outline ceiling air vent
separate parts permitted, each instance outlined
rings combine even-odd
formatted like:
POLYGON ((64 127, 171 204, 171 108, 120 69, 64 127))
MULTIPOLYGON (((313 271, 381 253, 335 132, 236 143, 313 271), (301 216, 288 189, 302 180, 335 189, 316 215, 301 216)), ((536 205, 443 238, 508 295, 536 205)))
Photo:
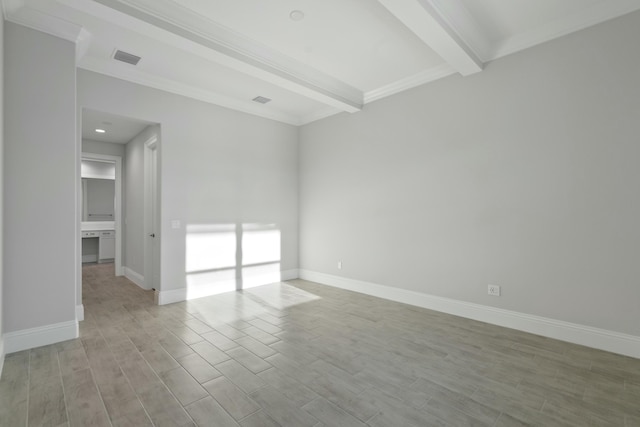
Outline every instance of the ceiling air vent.
POLYGON ((140 61, 141 57, 125 52, 117 49, 113 57, 115 59, 135 66, 140 61))
POLYGON ((258 96, 252 100, 258 103, 265 104, 271 101, 271 99, 265 97, 259 96, 258 96))

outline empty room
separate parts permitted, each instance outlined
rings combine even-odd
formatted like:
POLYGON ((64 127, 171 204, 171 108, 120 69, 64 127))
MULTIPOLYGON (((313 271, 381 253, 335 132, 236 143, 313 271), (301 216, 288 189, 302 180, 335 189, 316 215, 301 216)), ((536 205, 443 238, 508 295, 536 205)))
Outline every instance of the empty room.
POLYGON ((0 355, 0 426, 202 426, 283 427, 358 426, 640 426, 640 167, 640 2, 633 0, 211 0, 0 0, 0 355))

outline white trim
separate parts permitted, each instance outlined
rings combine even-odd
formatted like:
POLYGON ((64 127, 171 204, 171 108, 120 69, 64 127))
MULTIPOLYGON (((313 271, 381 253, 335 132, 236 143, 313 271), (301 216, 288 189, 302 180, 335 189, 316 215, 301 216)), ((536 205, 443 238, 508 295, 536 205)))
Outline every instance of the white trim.
POLYGON ((160 127, 156 124, 151 135, 144 143, 143 154, 143 169, 144 175, 143 184, 144 188, 143 201, 143 216, 144 244, 143 253, 144 261, 143 282, 146 289, 162 290, 161 261, 162 239, 160 215, 161 211, 160 194, 160 152, 159 139, 160 127), (153 234, 154 238, 149 237, 153 234))
MULTIPOLYGON (((473 74, 482 71, 483 63, 467 42, 462 35, 465 28, 473 28, 477 27, 473 18, 463 4, 457 0, 449 0, 445 2, 434 0, 378 0, 386 9, 419 38, 422 42, 428 46, 458 72, 464 76, 473 74)), ((473 31, 473 36, 484 36, 480 31, 473 31)))
POLYGON ((292 270, 287 270, 281 271, 281 281, 293 280, 299 278, 299 270, 297 269, 290 269, 292 270))
POLYGON ((94 221, 90 222, 81 222, 81 231, 115 231, 115 221, 94 221))
POLYGON ((233 110, 292 125, 299 125, 298 116, 270 109, 251 101, 244 101, 203 88, 156 75, 136 69, 129 68, 116 62, 90 56, 85 56, 78 63, 79 68, 160 90, 198 100, 233 110))
POLYGON ((5 20, 8 20, 11 15, 16 13, 19 9, 23 8, 26 4, 26 0, 1 0, 3 16, 5 20))
POLYGON ((0 335, 0 378, 2 378, 3 367, 5 358, 4 345, 4 336, 2 335, 0 335))
POLYGON ((164 305, 187 300, 187 288, 181 288, 179 289, 164 291, 160 291, 156 290, 155 298, 157 305, 164 305))
POLYGON ((5 350, 7 354, 38 347, 77 338, 79 337, 78 320, 73 320, 34 328, 11 332, 5 334, 5 350))
POLYGON ((81 305, 76 305, 76 320, 79 321, 83 321, 84 319, 84 308, 83 304, 79 304, 81 305))
POLYGON ((102 0, 91 2, 80 0, 58 0, 63 4, 128 29, 195 54, 201 55, 224 66, 260 79, 290 91, 349 112, 359 111, 362 106, 362 92, 346 83, 295 59, 289 57, 216 22, 174 1, 168 0, 156 0, 152 2, 131 4, 112 0, 102 0))
POLYGON ((145 285, 145 283, 144 276, 136 272, 132 269, 128 267, 124 266, 123 268, 125 277, 143 289, 148 290, 148 289, 145 285))
POLYGON ((507 310, 402 289, 301 269, 299 278, 322 284, 352 291, 467 318, 560 340, 633 357, 640 358, 640 337, 578 324, 507 310))
POLYGON ((83 43, 82 47, 79 52, 86 51, 86 46, 83 46, 90 41, 90 33, 81 26, 72 22, 31 7, 23 0, 5 0, 3 3, 3 12, 6 20, 74 43, 83 43))
POLYGON ((294 125, 301 126, 319 120, 338 114, 344 112, 331 107, 325 107, 327 108, 322 108, 304 116, 300 117, 299 121, 294 125))
POLYGON ((151 149, 156 149, 157 147, 158 139, 158 135, 154 134, 144 143, 145 146, 151 149))
POLYGON ((446 77, 457 72, 452 67, 445 63, 443 64, 427 69, 416 74, 386 85, 373 90, 369 91, 364 94, 364 99, 365 105, 376 100, 431 82, 446 77))
POLYGON ((490 48, 491 43, 485 32, 465 5, 461 0, 428 0, 432 8, 436 10, 439 17, 445 24, 451 30, 459 37, 467 48, 469 48, 476 57, 482 60, 486 55, 490 48))
MULTIPOLYGON (((215 295, 223 293, 236 292, 237 280, 229 280, 227 281, 221 281, 216 283, 215 289, 203 287, 199 289, 190 291, 186 288, 182 288, 168 291, 156 291, 155 299, 158 305, 162 305, 215 295)), ((281 281, 293 280, 299 278, 299 270, 294 269, 277 272, 278 276, 274 278, 272 274, 267 274, 260 276, 252 276, 255 283, 246 289, 263 286, 281 281), (260 283, 261 276, 265 283, 260 283)))

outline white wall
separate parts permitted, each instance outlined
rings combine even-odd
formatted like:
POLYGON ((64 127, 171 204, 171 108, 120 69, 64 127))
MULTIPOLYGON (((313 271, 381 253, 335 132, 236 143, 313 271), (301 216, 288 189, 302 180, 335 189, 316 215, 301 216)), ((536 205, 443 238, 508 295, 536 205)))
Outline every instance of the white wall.
POLYGON ((3 189, 4 163, 3 157, 4 149, 4 19, 0 15, 0 374, 1 376, 4 359, 4 330, 3 319, 4 315, 3 302, 3 209, 4 193, 3 189))
POLYGON ((114 156, 125 157, 125 144, 112 143, 87 139, 82 139, 82 152, 97 154, 101 154, 114 156))
MULTIPOLYGON (((160 159, 161 181, 161 292, 177 290, 175 295, 182 295, 187 286, 187 274, 185 268, 187 227, 227 224, 273 224, 280 236, 279 269, 285 271, 298 269, 297 181, 297 129, 291 126, 256 117, 86 71, 80 70, 78 74, 78 106, 136 118, 161 125, 160 159), (171 220, 180 220, 180 229, 171 229, 171 220)), ((214 280, 205 287, 212 291, 220 290, 214 280)))
MULTIPOLYGON (((11 23, 5 23, 5 101, 4 216, 4 290, 4 331, 10 333, 50 325, 58 325, 53 334, 59 339, 64 339, 78 332, 75 320, 75 285, 76 243, 79 239, 76 192, 78 163, 76 140, 76 122, 75 47, 72 43, 11 23)), ((21 337, 11 336, 24 344, 21 337)), ((9 351, 9 336, 5 342, 9 351)))
POLYGON ((638 190, 640 147, 640 58, 637 54, 637 42, 640 38, 640 13, 635 13, 490 63, 483 72, 466 78, 453 76, 368 105, 362 112, 351 115, 344 114, 304 126, 300 132, 300 234, 301 269, 546 317, 640 336, 640 264, 636 258, 640 252, 640 194, 638 190), (501 284, 503 295, 499 298, 487 296, 487 284, 501 284), (343 261, 343 270, 337 270, 337 261, 343 261))
POLYGON ((145 238, 144 215, 144 143, 153 136, 159 136, 160 129, 158 125, 151 125, 146 128, 126 145, 126 153, 127 161, 124 168, 124 174, 127 185, 125 191, 125 229, 126 255, 124 265, 139 275, 144 277, 144 248, 145 238))

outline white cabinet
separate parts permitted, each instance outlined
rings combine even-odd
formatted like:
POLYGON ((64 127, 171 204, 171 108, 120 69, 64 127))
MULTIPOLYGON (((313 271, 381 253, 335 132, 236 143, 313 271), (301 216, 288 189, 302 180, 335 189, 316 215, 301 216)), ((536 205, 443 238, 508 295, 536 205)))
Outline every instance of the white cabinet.
POLYGON ((112 231, 99 231, 99 261, 114 259, 115 257, 115 231, 111 230, 112 231))
POLYGON ((82 230, 82 262, 99 262, 110 261, 115 258, 116 239, 115 238, 115 230, 82 230))

